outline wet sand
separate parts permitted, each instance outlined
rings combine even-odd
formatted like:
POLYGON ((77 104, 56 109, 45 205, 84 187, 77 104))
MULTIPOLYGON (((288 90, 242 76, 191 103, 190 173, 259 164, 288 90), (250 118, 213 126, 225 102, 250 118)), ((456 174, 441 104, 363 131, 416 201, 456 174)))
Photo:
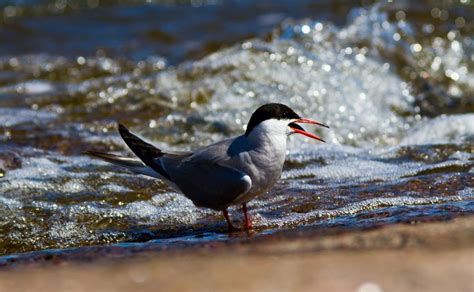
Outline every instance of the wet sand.
POLYGON ((32 266, 18 265, 0 273, 0 291, 162 291, 177 290, 182 291, 211 290, 215 291, 232 290, 271 291, 279 290, 320 291, 474 291, 474 215, 445 222, 394 225, 365 231, 352 231, 335 234, 318 235, 309 231, 308 236, 272 236, 249 243, 237 243, 179 250, 142 253, 133 258, 99 260, 88 262, 62 261, 32 266))

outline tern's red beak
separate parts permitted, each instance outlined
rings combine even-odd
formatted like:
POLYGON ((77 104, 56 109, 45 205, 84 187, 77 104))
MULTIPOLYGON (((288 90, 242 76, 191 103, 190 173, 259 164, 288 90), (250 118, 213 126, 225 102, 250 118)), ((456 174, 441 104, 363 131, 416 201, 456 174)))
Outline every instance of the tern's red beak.
POLYGON ((309 119, 299 119, 289 124, 290 128, 296 133, 301 134, 306 136, 320 141, 326 143, 323 139, 316 135, 310 133, 306 131, 300 126, 295 123, 305 123, 318 125, 324 127, 328 128, 330 127, 322 123, 309 119))
POLYGON ((299 119, 294 122, 296 123, 303 123, 314 124, 327 128, 328 128, 330 127, 326 125, 317 121, 309 119, 299 119))

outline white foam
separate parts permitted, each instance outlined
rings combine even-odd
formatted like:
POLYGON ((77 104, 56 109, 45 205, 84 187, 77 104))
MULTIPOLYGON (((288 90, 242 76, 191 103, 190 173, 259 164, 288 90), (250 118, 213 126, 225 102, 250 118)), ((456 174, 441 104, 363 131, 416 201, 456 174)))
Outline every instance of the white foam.
POLYGON ((12 198, 8 198, 1 196, 0 197, 0 206, 13 210, 19 209, 23 206, 22 202, 12 198))
POLYGON ((291 170, 284 173, 282 179, 291 179, 303 177, 312 177, 332 181, 346 181, 351 183, 373 181, 377 180, 390 181, 407 176, 413 176, 420 172, 453 166, 465 166, 467 162, 456 160, 428 164, 420 162, 383 162, 356 157, 335 161, 328 165, 320 166, 309 166, 302 169, 291 170))
POLYGON ((104 185, 99 188, 99 191, 103 192, 104 191, 114 193, 126 193, 131 191, 131 189, 127 188, 127 187, 114 184, 107 184, 105 185, 104 185))
POLYGON ((415 128, 408 132, 406 136, 402 140, 400 144, 404 145, 423 144, 434 144, 457 143, 462 143, 465 139, 474 137, 474 114, 457 114, 459 115, 441 116, 430 120, 426 120, 417 125, 415 128))
POLYGON ((44 110, 32 110, 24 108, 0 108, 0 126, 5 127, 10 127, 21 124, 28 123, 46 123, 56 118, 57 118, 57 114, 53 112, 44 110))
POLYGON ((39 80, 34 80, 22 83, 21 83, 16 86, 17 87, 17 91, 27 94, 44 94, 50 92, 52 92, 55 88, 50 82, 39 80))
MULTIPOLYGON (((348 204, 342 207, 329 210, 319 209, 314 210, 303 213, 295 213, 287 214, 283 220, 281 218, 273 217, 264 217, 260 216, 256 223, 260 226, 290 226, 296 224, 312 224, 319 219, 324 218, 340 218, 344 221, 344 217, 351 216, 367 211, 391 207, 400 206, 434 205, 474 199, 474 194, 471 192, 467 194, 462 194, 455 196, 421 198, 405 196, 401 196, 393 198, 375 198, 348 204)), ((327 224, 327 222, 322 223, 327 224)))

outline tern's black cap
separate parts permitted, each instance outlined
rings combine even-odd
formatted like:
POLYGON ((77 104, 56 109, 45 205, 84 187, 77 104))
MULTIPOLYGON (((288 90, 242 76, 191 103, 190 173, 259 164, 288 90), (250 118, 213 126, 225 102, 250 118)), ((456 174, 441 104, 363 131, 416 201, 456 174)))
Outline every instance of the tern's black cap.
POLYGON ((269 119, 300 119, 301 117, 297 114, 289 107, 283 104, 275 103, 269 103, 259 107, 252 115, 248 124, 245 135, 249 135, 253 128, 262 122, 269 119))

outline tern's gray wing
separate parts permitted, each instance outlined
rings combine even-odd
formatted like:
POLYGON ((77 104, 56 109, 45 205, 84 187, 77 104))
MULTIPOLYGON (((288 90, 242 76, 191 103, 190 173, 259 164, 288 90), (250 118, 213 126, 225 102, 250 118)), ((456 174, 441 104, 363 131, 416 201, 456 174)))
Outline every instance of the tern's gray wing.
POLYGON ((229 206, 237 197, 249 191, 252 185, 250 177, 244 173, 233 168, 220 165, 217 163, 197 163, 189 162, 181 164, 177 169, 169 172, 172 180, 182 192, 198 206, 210 208, 218 210, 222 210, 229 206))
POLYGON ((178 160, 173 157, 165 156, 159 159, 163 167, 169 175, 171 180, 175 183, 182 192, 198 206, 206 207, 221 210, 229 206, 237 197, 248 192, 252 186, 252 180, 246 173, 234 167, 229 157, 226 152, 232 140, 225 140, 209 146, 208 146, 197 151, 191 155, 178 160))

